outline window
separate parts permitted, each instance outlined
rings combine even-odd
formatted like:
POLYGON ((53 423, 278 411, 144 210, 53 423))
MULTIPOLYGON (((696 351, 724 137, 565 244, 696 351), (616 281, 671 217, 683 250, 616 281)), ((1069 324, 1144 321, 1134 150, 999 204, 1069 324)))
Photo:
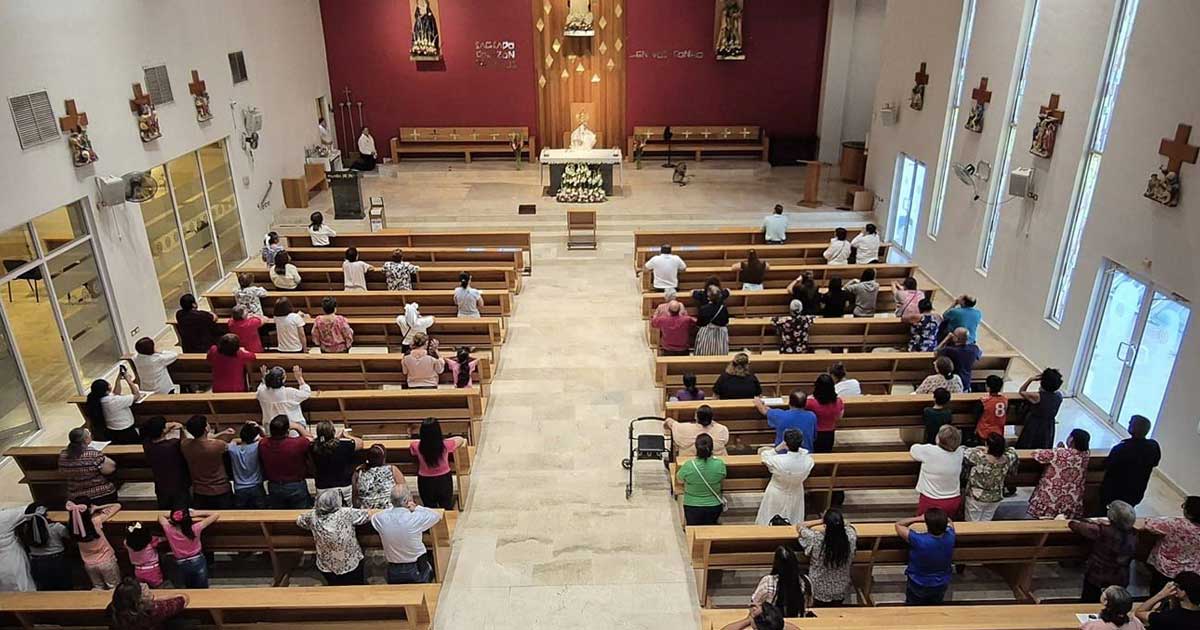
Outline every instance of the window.
POLYGON ((977 264, 978 271, 986 274, 994 254, 1000 220, 1001 196, 1007 188, 1012 154, 1016 143, 1019 111, 1029 72, 1030 58, 1035 38, 1040 6, 1039 0, 1028 0, 1024 35, 1018 47, 1018 65, 1012 93, 1007 106, 1007 128, 1001 141, 996 161, 998 168, 994 173, 989 191, 984 226, 984 232, 981 240, 977 264))
POLYGON ((920 211, 923 199, 923 192, 927 165, 906 154, 902 153, 898 156, 892 196, 890 241, 895 244, 909 256, 913 255, 920 211))
POLYGON ((162 105, 173 102, 173 95, 166 65, 159 65, 144 68, 144 74, 147 90, 151 97, 154 105, 162 105))
POLYGON ((1140 0, 1122 0, 1114 16, 1115 22, 1104 69, 1101 75, 1100 96, 1093 109, 1090 127, 1091 138, 1084 159, 1082 175, 1076 183, 1072 207, 1067 219, 1062 242, 1060 246, 1045 316, 1054 324, 1061 324, 1065 313, 1073 273, 1077 264, 1079 250, 1093 199, 1094 192, 1122 78, 1128 46, 1140 0))
POLYGON ((228 53, 233 83, 235 84, 247 81, 248 77, 244 57, 244 53, 240 51, 228 53))
POLYGON ((215 228, 217 241, 220 246, 219 255, 225 270, 232 270, 247 257, 242 236, 242 229, 236 196, 224 140, 201 148, 199 154, 206 190, 207 199, 215 228))
POLYGON ((59 129, 47 92, 42 91, 9 98, 10 107, 21 148, 26 149, 55 140, 60 136, 59 129))
POLYGON ((962 21, 960 25, 958 47, 953 75, 953 81, 939 155, 938 168, 934 183, 934 195, 931 205, 931 212, 928 228, 929 238, 936 238, 940 227, 951 166, 951 155, 959 124, 959 117, 965 80, 965 71, 973 28, 977 0, 965 0, 962 21))

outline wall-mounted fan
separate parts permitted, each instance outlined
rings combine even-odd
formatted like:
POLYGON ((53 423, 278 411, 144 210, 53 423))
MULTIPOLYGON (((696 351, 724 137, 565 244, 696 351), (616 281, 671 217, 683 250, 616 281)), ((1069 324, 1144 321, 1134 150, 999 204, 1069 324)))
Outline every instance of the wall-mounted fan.
POLYGON ((973 201, 978 201, 980 197, 977 185, 981 180, 985 182, 989 179, 991 167, 987 162, 980 161, 976 163, 966 163, 956 162, 952 164, 952 168, 957 178, 965 184, 971 187, 974 193, 973 201))
POLYGON ((149 172, 137 171, 125 174, 122 178, 125 183, 125 199, 130 202, 137 203, 143 203, 153 198, 158 191, 159 183, 149 172))

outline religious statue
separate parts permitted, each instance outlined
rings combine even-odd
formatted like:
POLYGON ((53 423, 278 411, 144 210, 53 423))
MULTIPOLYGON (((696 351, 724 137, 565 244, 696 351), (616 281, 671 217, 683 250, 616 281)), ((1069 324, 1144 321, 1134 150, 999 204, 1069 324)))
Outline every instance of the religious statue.
POLYGON ((1062 121, 1047 112, 1039 113, 1038 120, 1033 130, 1030 154, 1048 159, 1052 156, 1055 144, 1057 131, 1062 121))
POLYGON ((569 0, 568 5, 568 14, 566 20, 564 31, 564 35, 569 36, 590 36, 594 34, 593 27, 593 22, 594 16, 591 11, 590 0, 569 0))
POLYGON ((580 112, 577 118, 579 123, 575 130, 571 133, 571 141, 570 150, 575 151, 588 151, 594 149, 597 141, 596 135, 587 125, 587 117, 584 112, 580 112))
POLYGON ((983 130, 984 115, 986 106, 984 102, 975 102, 972 107, 964 126, 966 130, 981 134, 983 130))
POLYGON ((740 60, 746 58, 743 46, 742 23, 744 10, 742 0, 725 0, 720 17, 720 28, 718 32, 716 49, 715 53, 718 60, 740 60))
POLYGON ((161 133, 157 114, 153 106, 148 103, 143 103, 138 106, 137 120, 140 138, 143 143, 148 143, 161 137, 161 133))
POLYGON ((194 105, 196 112, 197 121, 201 123, 211 120, 213 117, 210 107, 209 96, 206 91, 193 95, 194 105))
POLYGON ((418 0, 414 11, 412 37, 412 46, 410 50, 411 58, 419 60, 441 60, 440 36, 436 17, 433 12, 429 0, 418 0), (420 9, 423 3, 425 12, 420 9))
POLYGON ((915 83, 911 92, 909 104, 911 109, 918 111, 923 110, 925 91, 925 85, 921 83, 915 83))
POLYGON ((1176 207, 1179 201, 1180 191, 1180 181, 1177 173, 1169 170, 1167 166, 1161 166, 1158 173, 1153 173, 1150 177, 1146 190, 1143 196, 1168 207, 1176 207))
POLYGON ((98 157, 93 148, 85 128, 81 126, 77 126, 69 133, 68 142, 71 151, 74 167, 81 167, 96 162, 98 157))

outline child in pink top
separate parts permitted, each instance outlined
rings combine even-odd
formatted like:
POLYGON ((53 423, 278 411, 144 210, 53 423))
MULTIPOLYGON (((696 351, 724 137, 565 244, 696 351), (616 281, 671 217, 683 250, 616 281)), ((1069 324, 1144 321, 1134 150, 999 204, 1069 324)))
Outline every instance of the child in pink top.
POLYGON ((158 520, 174 555, 180 574, 180 588, 208 588, 208 573, 207 562, 202 552, 201 534, 204 529, 218 520, 220 515, 214 512, 193 512, 186 508, 171 512, 168 516, 159 516, 158 520), (193 521, 193 516, 202 516, 200 521, 193 521))
POLYGON ((466 445, 466 440, 458 436, 445 439, 439 421, 434 418, 425 418, 420 429, 420 439, 410 445, 410 451, 418 459, 418 490, 423 506, 431 508, 454 509, 454 500, 453 475, 448 460, 449 454, 466 445))
POLYGON ((119 584, 121 577, 115 553, 103 531, 103 524, 122 509, 119 505, 94 506, 89 498, 80 496, 74 501, 67 501, 65 506, 70 518, 71 531, 80 553, 85 571, 92 583, 94 590, 111 590, 119 584))
POLYGON ((124 543, 131 563, 134 568, 135 578, 153 588, 158 588, 162 586, 164 579, 157 547, 166 541, 163 537, 152 535, 144 525, 139 522, 127 527, 127 535, 124 543))
POLYGON ((453 359, 445 359, 445 366, 451 371, 453 384, 457 388, 467 388, 474 384, 473 374, 478 372, 478 360, 472 359, 470 355, 470 350, 465 347, 459 347, 456 351, 456 357, 453 359))

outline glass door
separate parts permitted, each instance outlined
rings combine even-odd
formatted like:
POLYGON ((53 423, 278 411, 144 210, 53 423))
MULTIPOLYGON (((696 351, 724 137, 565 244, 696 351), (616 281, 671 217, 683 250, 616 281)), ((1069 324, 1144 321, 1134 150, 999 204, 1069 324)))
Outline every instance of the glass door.
POLYGON ((1150 301, 1134 353, 1135 357, 1128 385, 1124 393, 1119 419, 1127 419, 1133 415, 1142 415, 1156 423, 1178 356, 1190 315, 1190 306, 1173 295, 1156 290, 1150 301))
POLYGON ((914 250, 926 172, 925 164, 901 152, 897 160, 897 171, 893 189, 892 228, 889 240, 910 256, 914 250))

